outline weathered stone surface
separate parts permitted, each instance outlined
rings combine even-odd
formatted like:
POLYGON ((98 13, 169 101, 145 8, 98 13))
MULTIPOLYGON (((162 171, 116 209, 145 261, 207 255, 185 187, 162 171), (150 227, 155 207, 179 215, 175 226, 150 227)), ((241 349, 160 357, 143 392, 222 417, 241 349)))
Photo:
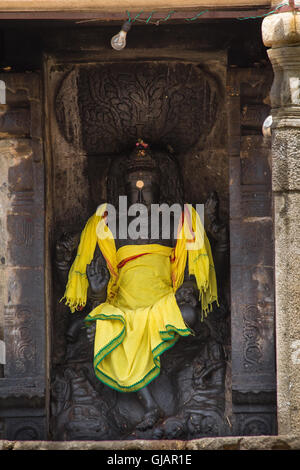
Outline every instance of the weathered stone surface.
POLYGON ((275 128, 273 134, 272 163, 273 163, 272 180, 273 191, 295 191, 300 189, 300 163, 299 156, 300 134, 300 128, 275 128))
POLYGON ((11 450, 13 448, 14 444, 14 442, 12 441, 4 440, 0 440, 0 451, 3 450, 11 450))
POLYGON ((270 15, 264 19, 262 26, 262 35, 265 46, 270 47, 278 47, 284 45, 288 45, 299 42, 300 38, 300 13, 290 12, 283 12, 279 14, 270 15))
MULTIPOLYGON (((241 129, 237 145, 228 147, 231 156, 230 169, 230 248, 231 276, 231 356, 232 362, 231 379, 233 419, 233 434, 241 436, 256 435, 272 435, 276 433, 275 393, 276 383, 274 352, 273 238, 273 227, 271 205, 270 141, 261 137, 261 126, 264 114, 270 112, 263 103, 272 82, 267 80, 268 75, 265 71, 241 70, 234 69, 230 71, 229 84, 229 120, 238 122, 241 129), (237 93, 241 97, 238 103, 236 99, 237 93), (236 119, 237 114, 241 119, 236 119)), ((239 447, 238 441, 230 441, 225 445, 230 449, 239 447)), ((236 129, 230 127, 229 129, 235 139, 236 129)), ((230 133, 227 140, 231 141, 230 133)))
POLYGON ((299 52, 299 45, 290 45, 292 46, 277 47, 270 50, 267 52, 272 63, 275 75, 270 95, 273 111, 272 113, 275 126, 274 127, 282 126, 297 127, 299 119, 299 107, 300 103, 299 86, 300 75, 299 52))
POLYGON ((187 449, 195 451, 196 450, 239 450, 240 442, 242 438, 240 437, 238 438, 234 437, 225 438, 215 439, 211 438, 205 439, 200 439, 189 441, 187 444, 187 449))
MULTIPOLYGON (((5 11, 52 11, 50 10, 67 11, 89 10, 96 11, 107 10, 108 6, 107 1, 103 0, 33 0, 0 0, 0 10, 5 11)), ((165 9, 170 8, 183 8, 187 6, 183 0, 124 0, 110 0, 109 5, 109 10, 125 10, 126 8, 137 9, 139 10, 144 8, 148 11, 154 8, 160 7, 165 9)), ((257 0, 254 2, 250 0, 214 0, 210 2, 210 6, 216 7, 241 6, 265 6, 268 2, 265 0, 257 0)), ((189 8, 196 7, 207 6, 207 0, 189 0, 188 5, 189 8)))
POLYGON ((132 450, 184 450, 186 447, 186 441, 153 441, 137 440, 135 441, 77 441, 61 442, 39 441, 16 441, 13 445, 13 450, 109 450, 113 451, 132 450))
POLYGON ((299 219, 300 193, 283 193, 275 195, 274 203, 275 215, 275 261, 277 304, 277 371, 278 393, 278 423, 280 431, 288 433, 295 431, 299 433, 300 425, 300 398, 299 394, 300 378, 299 374, 300 360, 300 319, 298 315, 300 294, 299 272, 300 254, 300 224, 299 219))
POLYGON ((1 80, 5 82, 6 90, 7 106, 2 106, 2 133, 0 133, 0 162, 2 171, 0 181, 0 233, 2 242, 0 252, 0 301, 1 305, 0 322, 0 339, 4 342, 6 353, 0 372, 0 414, 4 423, 0 432, 8 439, 41 439, 45 437, 44 430, 43 411, 35 411, 44 407, 45 385, 45 352, 44 259, 44 186, 41 139, 41 113, 39 97, 39 75, 15 73, 6 75, 1 74, 1 80), (28 415, 24 410, 29 407, 28 415), (33 122, 30 116, 35 116, 33 122))
POLYGON ((129 441, 74 441, 66 442, 44 441, 0 441, 0 450, 98 450, 106 450, 115 452, 124 450, 128 451, 143 450, 153 451, 162 450, 185 451, 216 450, 300 450, 300 438, 293 435, 286 436, 280 435, 278 436, 233 437, 213 438, 206 438, 187 441, 163 441, 147 441, 143 440, 129 441))

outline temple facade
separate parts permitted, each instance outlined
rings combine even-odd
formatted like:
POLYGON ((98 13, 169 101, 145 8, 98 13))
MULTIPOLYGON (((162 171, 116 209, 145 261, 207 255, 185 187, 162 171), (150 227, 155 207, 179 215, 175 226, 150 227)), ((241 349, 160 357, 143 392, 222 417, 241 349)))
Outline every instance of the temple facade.
MULTIPOLYGON (((0 236, 0 448, 57 448, 65 442, 93 442, 93 448, 123 448, 125 440, 132 450, 143 439, 143 448, 171 449, 175 439, 182 449, 229 448, 259 449, 300 448, 300 282, 299 278, 300 242, 299 210, 300 204, 300 3, 296 0, 173 1, 111 0, 108 5, 102 0, 0 0, 0 236), (98 380, 93 371, 93 346, 83 322, 97 298, 73 314, 61 300, 83 227, 102 202, 117 203, 126 192, 126 159, 141 141, 149 148, 160 172, 155 183, 160 189, 160 203, 204 204, 204 225, 212 247, 218 283, 219 303, 195 327, 193 337, 182 338, 161 356, 161 374, 148 386, 161 411, 158 419, 146 428, 139 426, 144 411, 135 393, 119 393, 98 380)), ((189 291, 176 301, 189 303, 189 291)))

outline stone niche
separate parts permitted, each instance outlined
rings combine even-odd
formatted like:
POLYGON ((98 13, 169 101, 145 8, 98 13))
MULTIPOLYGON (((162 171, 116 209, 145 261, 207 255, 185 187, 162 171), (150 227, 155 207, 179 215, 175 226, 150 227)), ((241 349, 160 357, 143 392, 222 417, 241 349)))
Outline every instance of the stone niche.
MULTIPOLYGON (((272 273, 272 227, 270 189, 270 143, 261 137, 261 124, 269 112, 268 95, 272 79, 270 68, 261 49, 259 28, 203 23, 201 27, 184 25, 160 26, 155 34, 144 26, 134 27, 128 39, 128 47, 120 53, 113 52, 108 42, 116 29, 110 27, 57 29, 48 34, 43 31, 44 72, 43 76, 45 120, 44 127, 45 223, 40 234, 45 240, 45 255, 38 265, 44 262, 45 291, 37 295, 46 299, 42 315, 34 317, 47 336, 42 346, 36 348, 33 359, 39 364, 39 354, 46 345, 46 363, 43 367, 46 394, 43 398, 43 430, 33 435, 33 439, 68 440, 176 439, 241 435, 274 434, 276 430, 274 343, 274 311, 272 273), (169 160, 159 159, 162 171, 161 187, 173 186, 168 161, 175 162, 185 202, 194 204, 206 202, 213 191, 219 198, 219 217, 230 236, 230 244, 222 247, 231 263, 224 263, 220 284, 220 304, 195 330, 195 336, 180 341, 162 356, 162 374, 149 385, 164 414, 156 426, 144 432, 136 430, 144 412, 135 394, 119 394, 97 380, 92 368, 93 346, 88 340, 83 320, 90 308, 74 314, 60 301, 66 284, 56 266, 56 243, 64 233, 73 234, 75 239, 99 204, 107 200, 119 187, 112 187, 109 172, 114 162, 133 149, 138 138, 143 138, 158 155, 162 152, 169 155, 169 160)), ((30 432, 17 435, 17 421, 24 429, 37 420, 33 399, 25 416, 17 410, 18 403, 12 405, 12 411, 3 413, 4 437, 26 439, 30 432)), ((9 371, 13 374, 13 357, 2 373, 1 382, 9 371)), ((25 387, 29 379, 23 374, 20 388, 25 387)), ((4 317, 3 332, 12 325, 4 317)), ((25 322, 26 310, 16 312, 25 322)), ((30 263, 35 259, 27 254, 30 263)))
MULTIPOLYGON (((212 191, 217 191, 220 199, 221 215, 228 225, 228 159, 226 149, 226 110, 225 101, 226 53, 219 51, 197 53, 175 52, 168 50, 158 56, 151 51, 149 58, 112 60, 113 55, 106 61, 89 56, 88 64, 80 55, 74 64, 63 63, 54 56, 48 59, 51 134, 53 214, 52 227, 53 247, 63 232, 78 233, 97 206, 108 199, 109 170, 113 160, 132 151, 139 137, 148 143, 154 152, 165 151, 177 161, 185 200, 191 203, 204 203, 212 191)), ((221 435, 229 433, 224 419, 225 407, 226 353, 230 341, 229 313, 225 304, 215 311, 204 325, 199 324, 197 335, 192 340, 182 340, 162 357, 162 374, 150 384, 152 393, 163 410, 164 417, 149 431, 137 431, 136 426, 143 416, 143 410, 135 393, 121 394, 102 384, 94 376, 92 365, 93 346, 88 342, 85 330, 81 328, 76 341, 68 342, 68 332, 74 328, 74 317, 65 305, 59 302, 64 289, 53 267, 52 340, 51 431, 55 440, 100 439, 127 439, 144 438, 155 439, 190 438, 202 435, 221 435)), ((172 180, 173 175, 166 160, 160 159, 162 174, 160 185, 167 186, 172 180)), ((84 311, 74 315, 82 319, 88 312, 88 306, 84 311)), ((115 191, 122 190, 119 182, 115 191)), ((228 284, 225 290, 228 298, 228 284)), ((142 51, 136 50, 137 57, 142 51)))
MULTIPOLYGON (((52 169, 48 187, 52 201, 48 208, 49 245, 52 249, 51 304, 51 346, 50 435, 55 440, 164 439, 253 434, 273 434, 276 428, 274 411, 274 369, 272 263, 263 248, 272 236, 270 196, 269 145, 261 136, 261 125, 269 110, 267 97, 272 77, 264 62, 257 67, 228 67, 228 52, 212 43, 196 49, 192 39, 190 48, 178 48, 169 38, 166 47, 143 49, 134 44, 116 57, 108 48, 69 54, 49 54, 46 59, 47 93, 49 116, 48 166, 52 169), (89 310, 72 315, 63 303, 59 303, 64 287, 53 263, 56 242, 64 232, 78 234, 86 221, 100 203, 109 200, 109 170, 114 160, 134 149, 137 138, 143 138, 155 151, 166 150, 177 163, 185 200, 191 203, 205 203, 211 192, 216 191, 219 198, 219 214, 231 237, 231 270, 224 265, 220 290, 221 302, 203 323, 199 322, 194 338, 179 341, 176 346, 162 356, 162 374, 149 385, 165 416, 151 429, 141 432, 136 427, 144 414, 135 394, 120 394, 96 380, 92 367, 93 346, 88 342, 82 320, 89 310), (76 340, 69 338, 77 328, 76 340), (235 333, 231 341, 231 327, 235 333)), ((160 185, 167 185, 170 170, 166 162, 160 160, 163 176, 160 185)), ((114 191, 121 191, 120 181, 114 191)), ((236 45, 231 54, 238 54, 236 45)))

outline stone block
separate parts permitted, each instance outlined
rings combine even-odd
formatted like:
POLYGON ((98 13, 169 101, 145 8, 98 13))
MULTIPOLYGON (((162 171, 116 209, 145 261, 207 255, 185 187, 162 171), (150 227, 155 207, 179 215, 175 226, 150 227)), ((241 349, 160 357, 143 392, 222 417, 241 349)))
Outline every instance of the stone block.
POLYGON ((288 12, 283 12, 279 14, 270 15, 263 20, 262 27, 262 35, 264 43, 266 47, 279 47, 285 45, 289 45, 300 41, 300 13, 288 12))
POLYGON ((272 154, 272 183, 273 191, 296 191, 300 189, 300 161, 299 157, 300 135, 300 129, 295 127, 296 128, 277 128, 273 131, 272 154))
POLYGON ((231 261, 232 265, 237 266, 242 264, 245 266, 262 266, 270 267, 273 263, 273 223, 271 217, 252 217, 245 219, 231 221, 231 261))

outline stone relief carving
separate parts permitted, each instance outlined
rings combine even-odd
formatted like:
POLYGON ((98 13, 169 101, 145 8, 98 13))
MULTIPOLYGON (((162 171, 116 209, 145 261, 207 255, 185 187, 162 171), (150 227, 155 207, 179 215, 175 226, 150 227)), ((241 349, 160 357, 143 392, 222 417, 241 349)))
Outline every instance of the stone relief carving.
MULTIPOLYGON (((152 428, 142 432, 136 427, 144 413, 135 394, 120 394, 97 381, 92 366, 92 345, 88 340, 85 330, 78 341, 67 345, 68 357, 64 364, 55 367, 53 371, 51 415, 53 438, 60 440, 70 440, 74 439, 89 440, 124 439, 172 439, 224 435, 228 434, 228 427, 224 417, 225 403, 225 384, 226 356, 223 344, 215 339, 216 333, 209 321, 198 326, 198 333, 189 341, 183 340, 162 357, 162 374, 150 385, 151 391, 164 413, 164 417, 152 428), (89 360, 83 360, 83 347, 89 354, 89 360)), ((223 305, 222 324, 228 335, 228 312, 223 305)), ((219 312, 212 312, 209 316, 214 317, 219 312)))
POLYGON ((75 67, 63 80, 56 96, 56 109, 58 125, 66 140, 85 150, 89 154, 115 154, 127 148, 133 147, 140 136, 152 145, 170 146, 176 151, 183 151, 195 144, 200 139, 204 142, 215 122, 220 92, 215 78, 196 65, 181 63, 151 63, 140 64, 134 63, 75 67))
MULTIPOLYGON (((135 439, 139 438, 158 439, 190 438, 213 435, 225 435, 228 431, 224 417, 225 401, 226 344, 229 337, 228 308, 220 290, 220 307, 216 306, 204 322, 199 321, 194 329, 195 335, 190 338, 182 338, 175 347, 165 353, 161 358, 162 371, 159 377, 149 385, 152 394, 163 413, 162 418, 152 427, 146 430, 139 429, 138 425, 143 415, 143 410, 135 394, 121 394, 100 383, 95 376, 92 368, 93 348, 92 344, 93 334, 84 327, 83 319, 92 306, 94 299, 81 313, 77 313, 75 319, 69 319, 69 325, 65 331, 65 357, 53 370, 52 395, 52 422, 53 438, 66 440, 77 439, 135 439)), ((64 280, 73 258, 69 253, 74 253, 78 236, 67 236, 57 246, 56 264, 59 276, 64 280), (66 257, 61 256, 64 250, 66 257)), ((221 245, 226 248, 226 241, 222 232, 221 245)), ((187 301, 188 292, 182 294, 187 301)))
POLYGON ((251 371, 259 369, 260 363, 263 356, 260 343, 261 337, 261 329, 259 323, 259 313, 256 305, 251 305, 246 307, 243 318, 243 325, 244 347, 244 368, 249 371, 251 371))
POLYGON ((34 373, 36 366, 35 362, 36 360, 35 353, 36 351, 35 340, 33 336, 33 323, 34 323, 32 311, 28 307, 20 305, 15 306, 5 306, 5 313, 6 331, 7 357, 14 360, 9 360, 7 366, 7 373, 11 376, 26 376, 29 372, 34 373))

